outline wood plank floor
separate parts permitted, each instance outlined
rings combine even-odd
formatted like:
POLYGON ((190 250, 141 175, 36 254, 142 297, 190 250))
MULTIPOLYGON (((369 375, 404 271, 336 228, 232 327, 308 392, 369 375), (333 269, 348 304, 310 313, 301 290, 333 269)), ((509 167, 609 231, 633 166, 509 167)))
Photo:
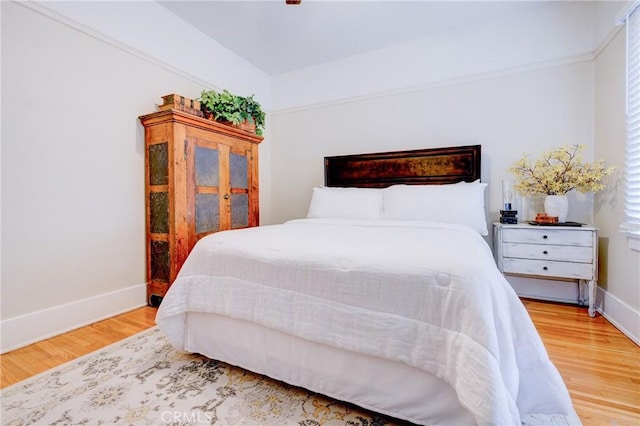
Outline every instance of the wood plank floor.
POLYGON ((63 363, 94 351, 154 326, 156 309, 149 307, 143 307, 51 338, 50 338, 10 352, 0 355, 1 380, 0 384, 2 388, 47 370, 63 363))
POLYGON ((640 426, 640 347, 624 335, 599 314, 594 318, 589 317, 585 307, 523 300, 543 341, 551 359, 558 369, 569 390, 575 408, 584 425, 631 426, 640 426))
MULTIPOLYGON (((523 300, 549 353, 568 387, 575 407, 584 425, 629 426, 640 426, 640 348, 599 315, 595 318, 588 317, 586 309, 581 307, 528 300, 523 300)), ((156 308, 144 307, 25 347, 0 356, 1 378, 0 387, 7 386, 117 341, 153 326, 156 308)))

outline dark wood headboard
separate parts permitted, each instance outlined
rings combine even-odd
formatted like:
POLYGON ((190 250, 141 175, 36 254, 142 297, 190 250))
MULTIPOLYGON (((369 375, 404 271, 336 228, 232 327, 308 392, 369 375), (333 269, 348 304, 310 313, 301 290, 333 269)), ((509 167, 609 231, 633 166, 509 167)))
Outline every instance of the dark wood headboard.
POLYGON ((325 185, 332 187, 385 187, 396 184, 448 184, 463 181, 470 182, 480 179, 481 165, 481 145, 464 146, 364 154, 324 157, 325 171, 325 185))

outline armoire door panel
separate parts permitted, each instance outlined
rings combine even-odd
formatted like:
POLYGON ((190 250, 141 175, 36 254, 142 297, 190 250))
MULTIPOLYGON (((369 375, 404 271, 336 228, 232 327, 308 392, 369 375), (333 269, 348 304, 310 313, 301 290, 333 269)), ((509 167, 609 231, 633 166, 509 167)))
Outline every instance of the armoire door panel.
POLYGON ((199 186, 218 187, 220 183, 219 154, 219 150, 204 147, 196 145, 194 150, 195 176, 195 185, 199 186))
POLYGON ((198 193, 195 198, 195 230, 196 234, 209 233, 220 230, 219 201, 219 195, 215 193, 198 193))
POLYGON ((169 234, 169 194, 166 192, 151 192, 149 196, 150 212, 150 233, 156 233, 169 234))
POLYGON ((148 159, 149 163, 148 168, 148 179, 149 185, 164 185, 168 184, 168 169, 169 171, 168 162, 168 142, 150 145, 148 146, 148 159))
POLYGON ((150 278, 154 281, 158 281, 166 283, 170 283, 170 244, 166 241, 150 241, 150 278))
POLYGON ((230 184, 231 188, 239 188, 248 189, 248 163, 246 155, 241 155, 231 152, 229 160, 230 184))
POLYGON ((249 199, 248 194, 244 193, 240 193, 238 194, 231 194, 231 227, 232 229, 248 227, 249 225, 249 199))

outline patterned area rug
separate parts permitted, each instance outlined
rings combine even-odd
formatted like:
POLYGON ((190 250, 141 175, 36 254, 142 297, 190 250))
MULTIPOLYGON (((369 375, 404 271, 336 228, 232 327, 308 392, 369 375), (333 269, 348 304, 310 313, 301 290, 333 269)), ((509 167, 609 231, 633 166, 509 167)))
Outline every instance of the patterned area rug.
POLYGON ((366 426, 400 424, 398 421, 298 388, 199 355, 180 353, 168 343, 158 329, 154 327, 122 341, 2 390, 2 424, 10 426, 27 425, 107 425, 118 424, 151 425, 211 424, 220 425, 299 425, 303 426, 328 425, 366 426))

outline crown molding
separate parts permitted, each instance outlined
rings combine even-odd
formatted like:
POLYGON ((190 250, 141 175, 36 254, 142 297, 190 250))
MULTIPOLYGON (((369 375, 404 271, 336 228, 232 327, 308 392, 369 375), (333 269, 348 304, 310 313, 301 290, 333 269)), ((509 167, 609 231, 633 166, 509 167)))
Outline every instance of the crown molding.
POLYGON ((485 72, 470 74, 466 76, 440 80, 417 85, 390 90, 375 92, 365 95, 347 97, 335 100, 308 104, 289 108, 275 109, 269 113, 274 116, 313 109, 327 107, 354 102, 358 102, 416 92, 436 88, 450 86, 476 81, 512 75, 544 69, 591 61, 595 59, 594 54, 592 52, 550 60, 485 72))
POLYGON ((222 90, 221 88, 209 81, 203 79, 144 52, 128 44, 119 41, 101 32, 89 27, 66 16, 60 14, 33 0, 12 1, 12 2, 51 19, 74 30, 119 49, 147 62, 157 66, 195 83, 203 87, 209 87, 218 90, 222 90))

